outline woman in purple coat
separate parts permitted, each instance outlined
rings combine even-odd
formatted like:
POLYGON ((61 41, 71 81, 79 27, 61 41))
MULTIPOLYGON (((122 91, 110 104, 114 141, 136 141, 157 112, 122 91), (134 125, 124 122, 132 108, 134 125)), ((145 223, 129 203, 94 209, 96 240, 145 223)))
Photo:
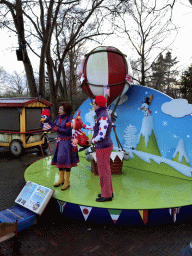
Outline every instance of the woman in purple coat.
POLYGON ((72 128, 70 127, 66 127, 66 123, 68 122, 72 122, 73 118, 71 114, 72 110, 72 106, 67 103, 64 103, 59 106, 59 115, 55 121, 54 124, 55 125, 53 130, 57 132, 58 134, 54 155, 52 160, 51 165, 56 165, 59 170, 60 178, 58 182, 54 184, 54 187, 59 187, 57 186, 63 185, 60 190, 66 190, 70 185, 69 178, 70 180, 70 174, 71 168, 76 166, 79 161, 78 153, 73 151, 73 147, 71 143, 72 135, 72 128))

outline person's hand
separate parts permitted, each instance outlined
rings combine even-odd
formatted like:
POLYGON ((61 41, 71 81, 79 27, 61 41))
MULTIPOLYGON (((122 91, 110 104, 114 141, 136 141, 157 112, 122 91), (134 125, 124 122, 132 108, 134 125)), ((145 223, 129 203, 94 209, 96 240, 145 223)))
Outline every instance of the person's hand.
POLYGON ((92 139, 88 139, 88 143, 91 144, 92 144, 92 139))
POLYGON ((78 139, 73 139, 72 141, 72 145, 75 146, 77 145, 78 141, 78 139))

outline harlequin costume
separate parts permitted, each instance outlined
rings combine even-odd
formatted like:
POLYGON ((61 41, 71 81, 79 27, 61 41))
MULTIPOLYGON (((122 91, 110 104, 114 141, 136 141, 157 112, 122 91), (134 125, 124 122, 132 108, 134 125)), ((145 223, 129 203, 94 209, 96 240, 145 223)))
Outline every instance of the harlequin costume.
POLYGON ((95 145, 96 150, 97 166, 100 179, 101 192, 102 193, 97 196, 100 197, 95 200, 99 202, 110 201, 111 201, 113 196, 113 192, 111 176, 110 160, 110 156, 113 148, 113 144, 110 135, 112 127, 112 122, 106 106, 107 100, 106 98, 101 95, 95 97, 95 102, 99 107, 96 111, 95 109, 96 115, 96 122, 94 127, 84 125, 84 128, 94 130, 94 133, 92 141, 95 145))
POLYGON ((70 169, 71 168, 76 166, 79 161, 78 153, 73 151, 73 147, 71 143, 72 135, 72 128, 70 127, 66 127, 66 122, 71 122, 73 118, 71 115, 65 114, 63 115, 59 115, 57 119, 56 119, 54 123, 55 127, 54 126, 54 131, 57 131, 58 135, 54 155, 52 160, 51 165, 55 165, 61 170, 65 169, 66 171, 65 175, 66 173, 65 183, 64 181, 64 172, 60 171, 60 180, 55 184, 53 185, 56 187, 62 185, 60 184, 64 182, 63 187, 60 189, 64 190, 69 187, 70 169))

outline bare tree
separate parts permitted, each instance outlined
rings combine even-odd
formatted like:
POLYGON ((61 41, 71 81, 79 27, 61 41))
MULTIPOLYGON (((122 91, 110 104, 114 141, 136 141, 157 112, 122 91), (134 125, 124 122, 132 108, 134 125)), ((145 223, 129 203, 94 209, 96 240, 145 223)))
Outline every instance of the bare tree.
POLYGON ((145 86, 146 84, 147 73, 150 71, 151 66, 153 62, 159 54, 161 52, 165 51, 170 43, 166 44, 165 42, 168 37, 170 41, 171 32, 176 31, 176 29, 172 22, 170 18, 171 17, 170 13, 168 16, 168 10, 172 11, 173 5, 175 3, 169 3, 161 7, 162 6, 157 5, 157 0, 131 0, 132 8, 130 12, 129 17, 127 14, 119 16, 119 24, 117 25, 119 33, 125 33, 129 42, 130 42, 133 48, 139 56, 139 63, 137 63, 137 67, 139 67, 140 75, 139 81, 141 85, 145 86), (156 57, 152 57, 152 53, 155 54, 156 57))
POLYGON ((26 46, 25 29, 24 25, 23 14, 22 1, 20 0, 12 1, 0 0, 1 8, 1 26, 7 27, 8 28, 12 31, 17 34, 18 38, 19 45, 19 49, 21 50, 23 61, 24 66, 28 82, 28 84, 31 96, 35 97, 38 94, 34 78, 32 65, 28 55, 28 52, 26 46))
POLYGON ((22 73, 18 73, 17 71, 12 72, 14 73, 9 73, 3 70, 1 78, 1 89, 3 90, 3 94, 9 95, 22 96, 27 92, 26 77, 26 75, 22 73))
POLYGON ((9 88, 9 90, 10 90, 17 94, 18 95, 22 95, 20 96, 24 95, 24 93, 26 89, 26 84, 25 80, 26 80, 23 74, 21 72, 20 74, 16 71, 15 70, 12 74, 8 74, 7 76, 7 80, 6 82, 9 88))
MULTIPOLYGON (((40 58, 39 73, 39 93, 43 98, 45 94, 45 65, 47 68, 49 82, 51 101, 53 104, 53 112, 56 113, 58 89, 65 89, 66 85, 66 72, 64 64, 66 58, 70 58, 70 67, 73 71, 70 71, 72 84, 74 84, 74 64, 71 59, 75 56, 73 52, 77 45, 82 45, 88 40, 96 40, 99 36, 108 35, 113 33, 113 28, 109 32, 109 27, 105 27, 106 22, 113 20, 117 17, 116 12, 125 12, 125 7, 129 0, 69 0, 52 0, 48 1, 42 0, 33 1, 13 0, 0 0, 1 7, 1 18, 0 25, 9 29, 17 34, 20 48, 23 54, 23 59, 31 96, 36 96, 38 93, 37 85, 34 77, 33 70, 28 57, 28 51, 29 49, 40 58), (104 32, 101 30, 105 28, 104 32), (63 79, 63 85, 61 82, 63 79)), ((71 96, 73 94, 71 90, 71 96)))
POLYGON ((6 78, 6 73, 4 69, 2 68, 4 67, 0 67, 0 87, 1 95, 0 93, 1 97, 4 92, 5 92, 6 88, 5 82, 6 78))
POLYGON ((88 40, 94 40, 94 37, 100 36, 104 34, 110 34, 109 32, 105 33, 101 31, 101 25, 103 20, 100 8, 102 3, 107 1, 101 0, 93 0, 88 3, 85 9, 78 6, 71 7, 70 11, 71 12, 67 11, 64 16, 60 16, 54 35, 56 44, 54 53, 49 46, 46 57, 47 63, 47 68, 49 76, 49 80, 51 85, 50 90, 50 94, 52 98, 52 103, 56 102, 58 87, 62 91, 66 98, 67 91, 66 70, 64 64, 66 64, 66 57, 69 61, 70 75, 69 83, 70 87, 70 99, 73 100, 73 90, 76 86, 75 85, 74 60, 73 60, 75 55, 74 50, 78 47, 75 47, 81 45, 88 40), (63 84, 60 82, 62 77, 63 84), (56 78, 54 83, 54 74, 56 78), (98 16, 100 12, 100 19, 98 16), (55 58, 56 62, 52 60, 55 58))
POLYGON ((76 53, 76 49, 85 44, 88 40, 95 40, 100 36, 113 34, 113 30, 109 31, 109 28, 105 29, 107 31, 102 31, 104 23, 104 17, 112 16, 114 8, 114 5, 122 1, 110 0, 112 1, 100 0, 92 0, 87 2, 82 1, 80 2, 86 4, 84 8, 77 4, 76 2, 64 8, 61 6, 60 12, 57 17, 57 21, 54 29, 52 35, 54 38, 52 36, 52 40, 49 40, 48 45, 45 56, 46 56, 46 62, 49 79, 51 101, 53 104, 53 112, 57 114, 56 103, 59 87, 64 96, 65 100, 67 96, 66 65, 65 67, 67 57, 68 59, 68 63, 70 71, 70 77, 68 85, 69 85, 70 92, 69 96, 70 100, 73 100, 73 93, 76 86, 76 76, 75 72, 74 60, 76 53))

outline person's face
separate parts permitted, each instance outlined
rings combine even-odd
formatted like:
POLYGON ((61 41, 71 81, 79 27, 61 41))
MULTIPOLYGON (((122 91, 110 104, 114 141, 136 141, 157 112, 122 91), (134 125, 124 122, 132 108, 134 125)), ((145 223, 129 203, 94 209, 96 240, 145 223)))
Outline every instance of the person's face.
POLYGON ((93 103, 94 110, 96 110, 100 107, 97 105, 96 106, 95 100, 94 98, 93 103))
POLYGON ((64 115, 65 113, 65 112, 62 105, 61 107, 60 105, 59 109, 58 113, 59 111, 59 115, 64 115))

